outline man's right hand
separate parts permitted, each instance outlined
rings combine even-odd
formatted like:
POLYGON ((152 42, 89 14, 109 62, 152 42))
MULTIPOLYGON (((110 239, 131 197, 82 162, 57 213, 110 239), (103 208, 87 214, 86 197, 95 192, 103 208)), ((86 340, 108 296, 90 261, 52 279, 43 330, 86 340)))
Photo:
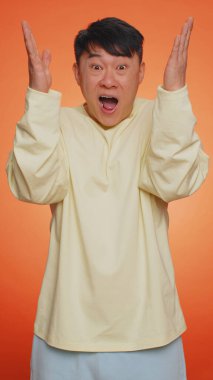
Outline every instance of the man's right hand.
POLYGON ((26 21, 22 21, 22 27, 25 44, 26 49, 28 56, 29 83, 29 87, 38 91, 43 92, 48 92, 51 86, 52 80, 51 75, 49 70, 49 66, 51 61, 51 55, 49 51, 45 49, 40 55, 37 48, 36 43, 30 28, 26 21))

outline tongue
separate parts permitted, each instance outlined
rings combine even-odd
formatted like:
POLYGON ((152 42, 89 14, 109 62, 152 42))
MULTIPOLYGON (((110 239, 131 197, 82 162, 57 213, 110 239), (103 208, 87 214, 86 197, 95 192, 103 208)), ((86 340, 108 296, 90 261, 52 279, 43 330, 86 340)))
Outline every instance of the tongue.
POLYGON ((105 99, 103 102, 103 107, 108 110, 112 110, 116 107, 116 103, 111 99, 105 99))

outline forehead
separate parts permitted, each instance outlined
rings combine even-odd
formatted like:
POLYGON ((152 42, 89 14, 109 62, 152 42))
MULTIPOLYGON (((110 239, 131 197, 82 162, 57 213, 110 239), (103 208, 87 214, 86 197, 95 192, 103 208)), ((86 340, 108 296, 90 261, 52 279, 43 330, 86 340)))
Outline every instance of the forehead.
POLYGON ((115 62, 123 60, 131 62, 136 60, 139 59, 136 53, 134 53, 131 57, 125 56, 121 53, 121 55, 113 55, 109 53, 104 49, 101 47, 97 45, 92 45, 94 46, 89 46, 88 51, 84 51, 80 58, 80 61, 89 61, 96 58, 101 60, 107 63, 108 62, 115 62))

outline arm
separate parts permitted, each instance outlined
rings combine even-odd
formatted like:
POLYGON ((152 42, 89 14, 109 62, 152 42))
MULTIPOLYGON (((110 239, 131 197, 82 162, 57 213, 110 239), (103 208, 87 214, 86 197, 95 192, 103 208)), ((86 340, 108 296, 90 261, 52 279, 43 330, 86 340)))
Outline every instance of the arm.
POLYGON ((50 90, 49 93, 39 92, 29 88, 26 97, 26 107, 25 114, 17 124, 13 151, 10 155, 7 165, 7 172, 9 185, 14 196, 21 200, 34 203, 47 204, 55 203, 61 201, 65 196, 68 190, 69 172, 62 134, 59 126, 60 108, 60 93, 50 90))
POLYGON ((188 96, 187 87, 185 83, 189 42, 191 33, 193 26, 193 18, 190 17, 184 24, 180 35, 176 36, 164 73, 163 87, 159 88, 153 111, 152 128, 149 145, 141 163, 141 170, 140 174, 139 185, 142 189, 155 195, 167 202, 180 198, 188 196, 198 189, 206 177, 208 169, 208 156, 203 152, 200 141, 197 135, 194 131, 196 120, 192 112, 191 105, 188 96))
POLYGON ((68 190, 69 172, 59 120, 60 116, 60 93, 50 90, 51 80, 51 76, 49 72, 50 54, 47 52, 40 57, 31 31, 27 23, 22 23, 25 43, 28 56, 29 80, 29 86, 26 97, 26 102, 25 113, 21 120, 17 124, 13 151, 10 155, 7 165, 7 172, 9 184, 12 192, 18 199, 29 202, 45 204, 55 203, 61 201, 65 196, 68 190))
POLYGON ((141 163, 141 168, 139 182, 139 187, 146 191, 155 195, 167 202, 188 196, 194 192, 199 188, 206 177, 208 170, 208 156, 203 152, 200 140, 194 130, 196 119, 193 114, 188 96, 187 86, 175 91, 167 91, 159 86, 157 97, 154 104, 152 119, 152 128, 149 145, 141 163))

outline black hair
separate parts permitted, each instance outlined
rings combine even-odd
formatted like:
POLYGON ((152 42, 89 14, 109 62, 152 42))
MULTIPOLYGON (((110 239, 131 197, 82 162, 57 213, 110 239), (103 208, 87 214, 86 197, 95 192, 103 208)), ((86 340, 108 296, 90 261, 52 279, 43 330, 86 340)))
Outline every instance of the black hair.
POLYGON ((90 23, 86 30, 80 30, 75 38, 74 43, 74 48, 75 56, 77 64, 79 64, 81 55, 86 51, 90 54, 90 48, 93 46, 97 46, 101 47, 110 54, 116 56, 125 56, 132 57, 135 52, 138 56, 141 64, 143 52, 143 44, 144 38, 142 34, 135 28, 126 22, 117 18, 109 17, 90 23))

